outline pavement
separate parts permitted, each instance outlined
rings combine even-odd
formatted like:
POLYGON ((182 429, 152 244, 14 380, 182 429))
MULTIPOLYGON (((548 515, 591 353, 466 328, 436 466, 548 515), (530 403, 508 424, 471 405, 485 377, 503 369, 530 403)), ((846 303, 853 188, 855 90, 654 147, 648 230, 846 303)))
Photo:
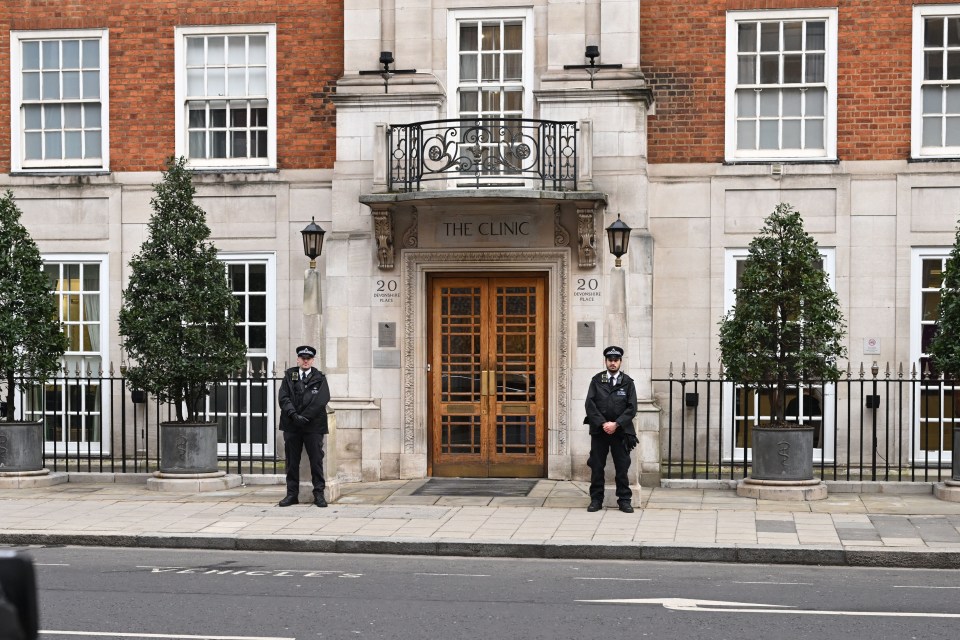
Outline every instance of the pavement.
POLYGON ((250 550, 542 558, 652 560, 938 568, 960 568, 960 504, 934 498, 932 483, 831 483, 827 500, 786 502, 739 497, 728 482, 665 481, 666 487, 634 489, 634 514, 617 511, 613 488, 608 486, 605 510, 588 514, 587 482, 539 480, 526 496, 498 497, 479 495, 422 495, 425 479, 342 485, 339 499, 324 510, 307 503, 281 509, 276 504, 285 493, 282 485, 246 484, 227 490, 188 494, 148 491, 144 482, 84 480, 77 474, 69 483, 45 487, 0 490, 0 545, 85 545, 92 546, 250 550))

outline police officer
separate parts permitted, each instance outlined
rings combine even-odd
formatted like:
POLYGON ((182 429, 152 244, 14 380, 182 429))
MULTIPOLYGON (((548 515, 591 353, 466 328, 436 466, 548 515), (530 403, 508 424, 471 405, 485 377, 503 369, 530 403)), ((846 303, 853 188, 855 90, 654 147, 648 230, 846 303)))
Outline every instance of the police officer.
POLYGON ((627 475, 630 464, 630 451, 636 446, 637 440, 633 420, 637 410, 637 396, 633 379, 620 371, 624 350, 617 346, 608 346, 603 352, 607 369, 592 377, 585 403, 586 415, 584 422, 589 425, 591 447, 588 465, 591 469, 590 502, 587 511, 598 512, 603 506, 605 468, 608 452, 612 455, 615 469, 616 492, 619 509, 627 514, 634 511, 631 502, 632 494, 627 475))
POLYGON ((302 449, 306 450, 310 465, 315 506, 328 507, 324 495, 325 483, 322 466, 323 454, 323 438, 328 431, 326 407, 330 399, 330 393, 325 374, 312 366, 316 351, 313 347, 305 345, 296 348, 298 365, 286 370, 279 390, 278 399, 281 410, 280 427, 284 434, 286 469, 286 495, 278 504, 283 508, 297 503, 300 483, 299 472, 302 449))

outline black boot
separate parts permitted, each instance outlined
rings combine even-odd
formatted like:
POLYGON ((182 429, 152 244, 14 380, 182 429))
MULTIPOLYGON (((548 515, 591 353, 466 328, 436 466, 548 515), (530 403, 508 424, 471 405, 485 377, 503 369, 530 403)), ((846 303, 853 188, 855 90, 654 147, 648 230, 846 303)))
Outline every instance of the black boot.
POLYGON ((287 494, 278 504, 279 507, 285 507, 298 504, 299 502, 297 495, 287 494))

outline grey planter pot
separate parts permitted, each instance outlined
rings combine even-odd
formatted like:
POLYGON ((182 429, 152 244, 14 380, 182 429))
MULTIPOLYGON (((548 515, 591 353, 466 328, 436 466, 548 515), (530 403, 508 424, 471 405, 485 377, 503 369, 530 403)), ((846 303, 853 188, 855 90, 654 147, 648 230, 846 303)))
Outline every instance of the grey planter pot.
POLYGON ((761 480, 798 481, 813 479, 813 427, 767 428, 753 428, 752 464, 751 478, 761 480))
POLYGON ((217 472, 217 423, 160 423, 160 472, 167 474, 201 474, 217 472))
POLYGON ((43 469, 43 425, 41 421, 27 422, 0 423, 0 472, 23 472, 38 471, 43 469))

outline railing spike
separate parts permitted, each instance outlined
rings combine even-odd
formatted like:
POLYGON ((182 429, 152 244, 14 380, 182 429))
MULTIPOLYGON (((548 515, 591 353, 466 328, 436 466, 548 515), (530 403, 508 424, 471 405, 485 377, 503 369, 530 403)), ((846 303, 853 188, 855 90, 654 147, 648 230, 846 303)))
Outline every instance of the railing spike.
POLYGON ((859 377, 861 380, 865 377, 865 373, 864 366, 863 362, 861 361, 859 369, 859 377))
POLYGON ((711 377, 711 363, 708 359, 708 361, 706 364, 706 378, 709 380, 711 377))
POLYGON ((686 375, 686 365, 685 360, 681 365, 680 380, 685 380, 687 376, 686 375))
POLYGON ((916 379, 917 375, 916 364, 914 361, 912 364, 911 362, 911 379, 916 379))
POLYGON ((109 364, 109 377, 113 378, 115 373, 113 360, 112 362, 112 359, 109 364))
POLYGON ((694 369, 693 378, 698 380, 699 376, 699 368, 698 363, 694 362, 694 369))
POLYGON ((674 377, 673 364, 672 360, 669 365, 668 376, 671 379, 675 378, 674 377))
POLYGON ((891 369, 890 362, 886 360, 885 367, 885 378, 888 379, 891 377, 891 369))

